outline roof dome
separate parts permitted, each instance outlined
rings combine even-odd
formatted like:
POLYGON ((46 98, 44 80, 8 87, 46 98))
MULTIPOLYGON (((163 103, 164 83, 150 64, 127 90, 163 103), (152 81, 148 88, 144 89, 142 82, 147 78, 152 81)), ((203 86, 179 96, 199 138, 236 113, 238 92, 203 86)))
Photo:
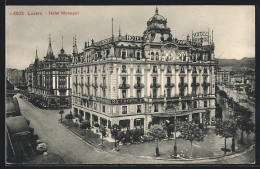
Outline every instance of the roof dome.
POLYGON ((157 20, 162 21, 166 21, 166 20, 163 16, 158 14, 158 9, 156 6, 155 15, 148 20, 148 22, 150 22, 155 20, 159 21, 157 20))

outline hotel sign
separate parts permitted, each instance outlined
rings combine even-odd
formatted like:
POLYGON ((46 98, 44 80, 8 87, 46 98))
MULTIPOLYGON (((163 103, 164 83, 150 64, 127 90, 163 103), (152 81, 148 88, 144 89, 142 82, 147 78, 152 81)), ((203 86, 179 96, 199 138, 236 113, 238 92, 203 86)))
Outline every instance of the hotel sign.
POLYGON ((96 98, 96 100, 102 102, 102 103, 111 104, 132 104, 139 103, 143 103, 145 102, 143 98, 137 98, 121 99, 110 99, 96 98))
POLYGON ((198 43, 209 42, 209 32, 203 31, 201 32, 196 32, 192 34, 192 42, 198 43))

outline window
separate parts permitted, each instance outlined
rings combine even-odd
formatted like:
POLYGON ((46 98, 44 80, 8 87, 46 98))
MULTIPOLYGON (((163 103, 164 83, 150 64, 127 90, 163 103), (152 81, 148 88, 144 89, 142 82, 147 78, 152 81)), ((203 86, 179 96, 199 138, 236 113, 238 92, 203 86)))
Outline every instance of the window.
POLYGON ((94 74, 95 73, 97 73, 97 66, 95 66, 94 74))
POLYGON ((151 60, 154 60, 154 52, 151 52, 151 60))
POLYGON ((141 77, 137 77, 137 84, 140 85, 141 83, 141 77))
POLYGON ((107 90, 103 89, 103 97, 106 97, 106 91, 107 90))
POLYGON ((141 105, 137 105, 137 113, 141 113, 141 105))
POLYGON ((156 60, 159 60, 159 54, 160 53, 156 52, 156 60))
POLYGON ((89 86, 90 84, 90 77, 87 77, 87 82, 89 86))
POLYGON ((184 77, 180 77, 181 83, 182 84, 184 84, 184 77))
POLYGON ((207 67, 204 67, 204 73, 207 73, 207 67))
POLYGON ((103 66, 103 68, 102 72, 105 73, 105 66, 103 66))
POLYGON ((185 73, 184 68, 182 65, 181 69, 181 73, 185 73))
POLYGON ((193 79, 192 82, 192 83, 196 83, 196 77, 191 78, 193 79))
POLYGON ((154 104, 154 112, 158 112, 158 104, 154 104))
POLYGON ((197 73, 196 67, 193 67, 193 73, 197 73))
POLYGON ((121 55, 122 59, 126 59, 126 51, 122 51, 121 55))
POLYGON ((157 98, 157 89, 153 89, 153 98, 157 98))
POLYGON ((153 73, 157 73, 157 67, 155 66, 153 66, 153 73))
POLYGON ((171 96, 171 89, 167 89, 167 97, 170 98, 171 96))
POLYGON ((193 108, 197 108, 197 101, 194 101, 193 104, 193 108))
POLYGON ((126 90, 122 90, 122 97, 125 98, 126 98, 126 90))
POLYGON ((103 85, 106 85, 106 77, 103 77, 103 85))
POLYGON ((122 73, 126 73, 126 65, 122 65, 122 73))
POLYGON ((167 73, 171 73, 171 68, 169 67, 167 67, 167 73))
POLYGON ((87 73, 89 73, 89 67, 87 67, 87 73))
POLYGON ((169 86, 171 82, 171 77, 167 77, 167 85, 169 86))
POLYGON ((141 73, 141 68, 138 64, 137 69, 136 73, 137 71, 137 73, 141 73))
POLYGON ((137 92, 137 98, 140 98, 141 96, 141 90, 138 89, 137 92))
POLYGON ((103 113, 105 113, 105 106, 103 106, 103 110, 102 108, 103 113))
POLYGON ((95 102, 94 104, 94 110, 98 109, 97 108, 97 104, 95 102))
POLYGON ((157 81, 156 77, 153 77, 153 84, 156 85, 157 81))
POLYGON ((97 89, 95 87, 94 91, 94 95, 97 96, 97 89))
POLYGON ((122 114, 127 114, 127 106, 122 106, 122 114))
POLYGON ((182 103, 182 110, 185 110, 186 108, 186 103, 182 103))
POLYGON ((204 107, 207 107, 207 101, 204 101, 204 107))
POLYGON ((140 60, 140 52, 137 52, 137 60, 140 60))
POLYGON ((126 77, 122 77, 122 84, 125 85, 126 85, 126 77))
POLYGON ((97 77, 95 77, 95 84, 97 84, 97 77))

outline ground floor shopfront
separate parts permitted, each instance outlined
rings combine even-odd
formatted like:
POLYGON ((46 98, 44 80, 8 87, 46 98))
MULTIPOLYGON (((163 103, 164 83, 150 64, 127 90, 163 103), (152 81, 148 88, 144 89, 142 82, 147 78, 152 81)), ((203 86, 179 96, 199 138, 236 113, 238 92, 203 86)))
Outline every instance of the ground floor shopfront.
MULTIPOLYGON (((102 125, 106 127, 107 129, 111 128, 112 125, 115 124, 119 125, 120 129, 123 130, 139 128, 143 128, 145 133, 148 131, 148 127, 150 122, 153 124, 164 125, 166 124, 166 120, 170 121, 170 124, 174 124, 175 113, 169 113, 145 114, 125 115, 113 116, 109 116, 103 113, 96 112, 91 110, 88 110, 83 107, 74 105, 72 105, 72 110, 75 114, 76 112, 82 120, 89 120, 92 127, 96 124, 102 125)), ((176 112, 176 119, 177 123, 182 123, 186 122, 191 121, 197 124, 202 124, 208 126, 213 125, 213 123, 215 115, 215 110, 216 109, 212 108, 210 109, 204 110, 206 109, 197 110, 182 112, 176 112)))

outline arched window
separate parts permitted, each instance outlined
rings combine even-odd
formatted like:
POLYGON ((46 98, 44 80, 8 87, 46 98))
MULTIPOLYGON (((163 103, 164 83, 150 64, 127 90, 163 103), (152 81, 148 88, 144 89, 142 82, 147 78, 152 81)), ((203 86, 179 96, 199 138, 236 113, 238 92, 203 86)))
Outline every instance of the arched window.
POLYGON ((137 54, 137 58, 136 56, 137 60, 139 60, 141 59, 141 56, 140 58, 141 54, 138 50, 137 54))
POLYGON ((193 67, 193 73, 197 73, 197 71, 196 67, 193 67))
POLYGON ((157 67, 155 66, 153 66, 153 73, 157 73, 157 67))
POLYGON ((122 73, 126 73, 126 65, 122 65, 122 73))
POLYGON ((159 60, 159 54, 160 53, 156 52, 156 60, 159 60))
POLYGON ((184 68, 182 65, 181 69, 181 73, 185 73, 184 68))
POLYGON ((151 60, 154 60, 154 52, 151 52, 151 60))

